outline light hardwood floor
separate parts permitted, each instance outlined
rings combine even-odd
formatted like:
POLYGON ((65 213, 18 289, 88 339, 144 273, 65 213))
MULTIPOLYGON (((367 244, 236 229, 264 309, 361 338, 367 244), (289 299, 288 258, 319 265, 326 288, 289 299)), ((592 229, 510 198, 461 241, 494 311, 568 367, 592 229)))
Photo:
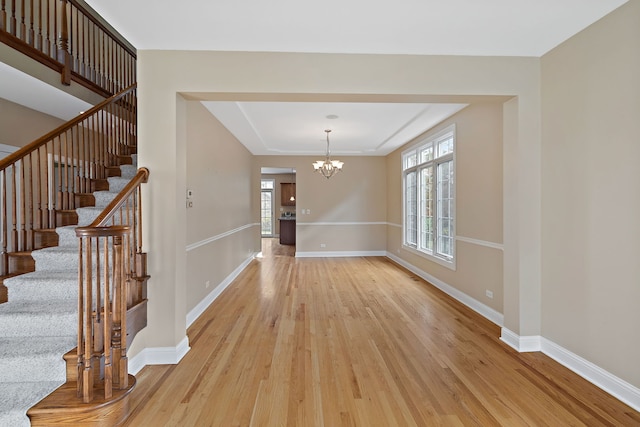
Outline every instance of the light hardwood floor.
POLYGON ((499 340, 500 328, 385 258, 336 258, 294 259, 292 248, 282 247, 271 239, 264 244, 264 258, 256 259, 188 330, 191 350, 177 366, 148 366, 139 373, 131 404, 132 412, 126 426, 509 426, 640 426, 640 414, 540 353, 518 354, 499 340))

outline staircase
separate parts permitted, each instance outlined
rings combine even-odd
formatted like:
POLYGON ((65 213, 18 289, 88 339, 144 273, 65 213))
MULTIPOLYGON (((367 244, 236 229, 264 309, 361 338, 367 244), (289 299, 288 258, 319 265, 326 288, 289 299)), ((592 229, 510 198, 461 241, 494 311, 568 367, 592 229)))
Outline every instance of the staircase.
POLYGON ((28 425, 117 425, 127 417, 127 398, 135 383, 135 378, 128 374, 127 349, 138 331, 146 326, 146 254, 142 252, 142 184, 147 182, 149 171, 144 168, 136 170, 137 118, 135 49, 87 4, 78 0, 14 0, 0 3, 0 42, 33 59, 18 63, 47 67, 60 73, 61 83, 98 94, 104 101, 0 161, 0 427, 28 425))
MULTIPOLYGON (((59 238, 57 246, 34 250, 31 255, 35 261, 35 271, 3 280, 8 290, 8 302, 0 305, 0 426, 30 426, 27 410, 65 383, 67 370, 63 356, 77 345, 78 305, 78 238, 75 232, 76 225, 67 225, 54 229, 59 238)), ((94 191, 95 205, 76 209, 78 225, 89 225, 137 173, 134 165, 121 165, 121 176, 108 178, 109 191, 94 191)))

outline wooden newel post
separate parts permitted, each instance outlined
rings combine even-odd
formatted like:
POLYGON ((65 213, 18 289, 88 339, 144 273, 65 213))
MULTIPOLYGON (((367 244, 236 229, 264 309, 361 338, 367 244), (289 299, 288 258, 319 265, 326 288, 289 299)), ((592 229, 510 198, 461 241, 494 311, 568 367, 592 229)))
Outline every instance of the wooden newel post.
POLYGON ((123 266, 123 253, 122 236, 114 236, 114 293, 113 297, 114 303, 112 329, 113 366, 113 385, 120 389, 125 389, 128 385, 128 366, 126 352, 126 313, 127 309, 124 271, 123 266))
POLYGON ((60 10, 59 16, 60 16, 57 45, 57 60, 64 65, 61 74, 61 83, 65 85, 70 85, 71 79, 71 55, 69 51, 69 40, 68 31, 69 27, 68 16, 68 0, 60 0, 59 4, 60 10))

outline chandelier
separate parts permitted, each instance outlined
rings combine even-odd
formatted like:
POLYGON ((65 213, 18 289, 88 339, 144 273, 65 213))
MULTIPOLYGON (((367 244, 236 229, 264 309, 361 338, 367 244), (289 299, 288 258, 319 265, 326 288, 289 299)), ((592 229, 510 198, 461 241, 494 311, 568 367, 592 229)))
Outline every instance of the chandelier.
POLYGON ((315 171, 318 172, 328 179, 334 175, 341 170, 344 163, 338 160, 330 160, 329 137, 330 129, 325 130, 326 134, 327 145, 326 152, 326 156, 325 160, 319 160, 314 162, 313 165, 315 171))

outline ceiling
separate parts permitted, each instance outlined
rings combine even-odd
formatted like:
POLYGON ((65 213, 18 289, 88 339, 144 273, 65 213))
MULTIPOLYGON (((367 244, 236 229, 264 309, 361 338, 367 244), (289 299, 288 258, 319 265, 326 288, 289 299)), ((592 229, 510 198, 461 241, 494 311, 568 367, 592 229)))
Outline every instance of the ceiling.
MULTIPOLYGON (((298 0, 274 0, 267 2, 259 0, 184 0, 178 3, 165 0, 85 0, 138 49, 156 49, 390 54, 508 56, 540 56, 626 2, 621 0, 397 0, 393 2, 376 0, 326 0, 322 2, 306 2, 298 0)), ((204 105, 255 155, 318 155, 324 153, 326 142, 324 129, 332 129, 330 136, 332 155, 384 155, 463 108, 465 104, 341 103, 289 103, 205 101, 204 105)), ((0 67, 1 97, 56 116, 83 110, 87 107, 54 92, 46 97, 20 96, 9 89, 9 76, 17 74, 0 67), (63 113, 59 107, 63 101, 69 107, 63 113), (41 102, 42 98, 53 99, 49 104, 41 102)), ((22 94, 34 93, 23 77, 19 76, 22 94)))

